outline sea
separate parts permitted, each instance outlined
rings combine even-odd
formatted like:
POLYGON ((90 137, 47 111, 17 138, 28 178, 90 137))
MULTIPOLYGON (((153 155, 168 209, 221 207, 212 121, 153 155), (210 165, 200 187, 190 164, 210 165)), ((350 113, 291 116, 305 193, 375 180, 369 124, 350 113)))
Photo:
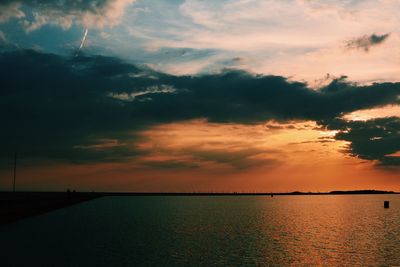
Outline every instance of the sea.
POLYGON ((329 195, 247 196, 113 196, 100 198, 6 225, 0 226, 0 266, 400 266, 400 195, 329 195), (385 200, 390 200, 390 208, 385 209, 383 205, 385 200))

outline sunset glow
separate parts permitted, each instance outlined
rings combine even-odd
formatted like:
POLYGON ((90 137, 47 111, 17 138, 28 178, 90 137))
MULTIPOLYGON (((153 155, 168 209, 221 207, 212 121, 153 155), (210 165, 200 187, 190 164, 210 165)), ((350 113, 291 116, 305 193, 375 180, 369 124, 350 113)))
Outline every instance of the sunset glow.
POLYGON ((18 156, 18 189, 23 190, 48 190, 65 191, 67 187, 83 191, 214 192, 274 192, 373 189, 400 191, 400 29, 400 1, 310 1, 306 0, 276 1, 203 1, 191 0, 167 1, 115 0, 93 1, 28 1, 10 0, 0 4, 0 28, 1 114, 0 190, 10 190, 15 152, 18 156))

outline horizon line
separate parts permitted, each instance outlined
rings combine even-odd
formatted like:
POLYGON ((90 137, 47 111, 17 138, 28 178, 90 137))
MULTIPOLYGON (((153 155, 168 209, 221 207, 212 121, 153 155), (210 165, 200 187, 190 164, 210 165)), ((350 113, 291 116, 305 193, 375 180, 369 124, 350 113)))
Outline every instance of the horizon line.
POLYGON ((225 192, 209 192, 205 191, 191 192, 178 192, 148 191, 130 191, 132 192, 122 191, 111 192, 103 191, 78 191, 74 190, 60 191, 18 191, 14 192, 10 191, 4 191, 0 190, 0 194, 38 194, 42 193, 49 194, 58 194, 62 193, 71 194, 94 194, 114 196, 121 195, 161 195, 183 195, 200 195, 198 196, 205 195, 203 196, 210 195, 272 195, 270 196, 277 195, 330 195, 353 194, 400 194, 400 192, 383 190, 367 189, 361 190, 336 190, 325 192, 314 192, 310 191, 306 192, 301 191, 281 192, 241 192, 237 191, 225 192))

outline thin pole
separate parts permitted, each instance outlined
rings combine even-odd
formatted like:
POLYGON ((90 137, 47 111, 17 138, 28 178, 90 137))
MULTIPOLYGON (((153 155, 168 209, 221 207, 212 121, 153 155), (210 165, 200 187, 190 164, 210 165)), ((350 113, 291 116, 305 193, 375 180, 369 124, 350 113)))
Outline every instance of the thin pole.
POLYGON ((17 160, 17 153, 15 153, 14 158, 14 172, 13 187, 13 192, 15 193, 16 180, 17 160))

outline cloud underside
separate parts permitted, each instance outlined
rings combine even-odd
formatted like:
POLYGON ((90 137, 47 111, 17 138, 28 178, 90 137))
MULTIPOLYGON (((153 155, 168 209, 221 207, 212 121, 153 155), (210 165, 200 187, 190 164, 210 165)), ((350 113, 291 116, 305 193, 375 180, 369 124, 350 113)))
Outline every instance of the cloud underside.
POLYGON ((348 121, 337 119, 330 121, 327 125, 328 128, 332 130, 339 130, 335 137, 338 140, 350 141, 349 151, 350 154, 366 160, 377 160, 381 166, 400 165, 400 157, 393 155, 400 150, 400 117, 388 117, 384 118, 373 119, 366 121, 348 121))
MULTIPOLYGON (((175 76, 157 72, 145 67, 139 67, 111 57, 81 55, 74 57, 66 57, 27 50, 19 50, 0 53, 1 89, 0 103, 2 128, 0 135, 1 148, 0 156, 7 157, 16 149, 28 157, 57 159, 76 163, 122 161, 141 156, 150 152, 136 147, 142 137, 137 133, 155 125, 201 118, 216 123, 258 124, 270 120, 282 121, 301 120, 311 120, 328 129, 340 131, 334 138, 351 142, 348 153, 364 159, 376 160, 382 165, 400 165, 398 157, 388 156, 400 150, 400 122, 398 117, 372 120, 361 122, 352 122, 341 119, 344 114, 358 110, 392 104, 400 104, 400 83, 376 83, 365 87, 347 82, 345 78, 337 79, 324 88, 313 90, 304 83, 287 81, 286 77, 255 75, 240 71, 224 71, 220 73, 197 76, 175 76)), ((211 157, 219 161, 230 160, 241 167, 251 166, 251 162, 238 163, 238 157, 204 153, 194 156, 204 161, 211 157)), ((161 164, 148 162, 152 167, 161 164)), ((246 161, 251 156, 245 154, 246 161)))

